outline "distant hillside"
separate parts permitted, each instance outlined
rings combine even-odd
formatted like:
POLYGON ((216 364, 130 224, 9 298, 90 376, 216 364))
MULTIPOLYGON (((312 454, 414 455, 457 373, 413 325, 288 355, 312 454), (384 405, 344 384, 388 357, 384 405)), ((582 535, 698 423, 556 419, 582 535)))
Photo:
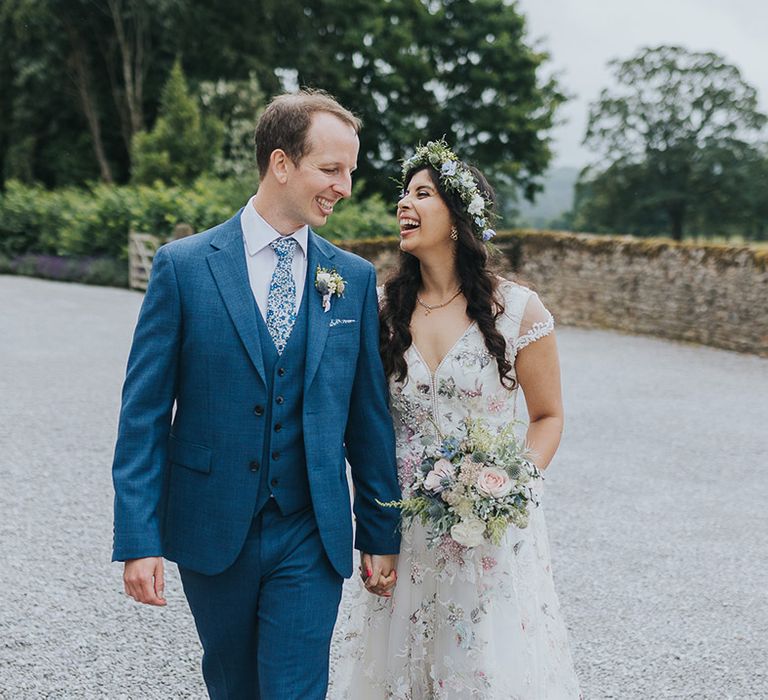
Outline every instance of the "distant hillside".
POLYGON ((516 223, 520 226, 545 227, 552 221, 571 209, 573 204, 574 186, 579 174, 579 168, 573 167, 557 167, 549 170, 544 177, 544 190, 538 194, 536 201, 532 204, 526 200, 518 203, 519 213, 516 223))

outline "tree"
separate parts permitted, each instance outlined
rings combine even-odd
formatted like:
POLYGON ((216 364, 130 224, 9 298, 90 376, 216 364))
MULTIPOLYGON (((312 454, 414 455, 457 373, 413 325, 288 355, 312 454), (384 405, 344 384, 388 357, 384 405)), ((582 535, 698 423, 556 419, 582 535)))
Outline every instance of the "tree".
MULTIPOLYGON (((646 232, 667 229, 676 240, 682 239, 687 224, 705 209, 715 194, 732 192, 733 175, 740 161, 757 153, 754 142, 767 119, 758 109, 756 90, 743 80, 738 69, 716 54, 691 52, 676 45, 644 49, 630 60, 610 62, 618 85, 614 90, 604 89, 598 101, 590 106, 585 142, 602 153, 603 162, 588 169, 581 176, 576 219, 583 226, 646 232)), ((718 209, 719 223, 725 223, 732 207, 718 209)))
POLYGON ((419 142, 445 136, 461 156, 478 164, 495 182, 515 184, 531 197, 551 157, 547 132, 552 126, 555 110, 564 98, 553 79, 541 75, 547 54, 533 50, 526 41, 524 19, 515 6, 501 0, 393 0, 383 3, 378 0, 314 1, 303 3, 303 13, 283 19, 292 23, 299 50, 284 53, 280 67, 296 70, 296 83, 328 89, 363 119, 364 126, 361 136, 360 175, 366 182, 368 191, 382 192, 389 200, 393 192, 392 177, 398 175, 399 163, 419 142))
POLYGON ((206 113, 218 118, 224 125, 223 149, 215 157, 213 171, 217 176, 225 178, 229 177, 246 178, 253 182, 257 176, 254 142, 254 135, 256 124, 266 105, 266 98, 254 73, 246 80, 227 80, 205 81, 200 84, 201 100, 206 113))
POLYGON ((224 126, 215 118, 203 118, 194 97, 190 93, 180 62, 176 60, 162 94, 160 112, 151 133, 140 132, 134 137, 133 154, 133 180, 140 183, 150 183, 159 180, 175 184, 189 183, 201 174, 210 170, 221 146, 224 126))
POLYGON ((104 0, 4 0, 0 5, 0 58, 8 57, 8 69, 0 60, 0 96, 10 90, 12 99, 1 101, 0 160, 5 171, 10 167, 48 185, 96 178, 120 182, 128 178, 133 135, 152 126, 158 113, 162 84, 176 56, 182 56, 188 78, 195 88, 205 81, 243 81, 254 75, 266 95, 298 85, 325 88, 364 119, 359 170, 369 192, 380 192, 390 201, 399 161, 420 141, 446 136, 462 156, 477 163, 499 185, 518 188, 531 196, 551 156, 547 134, 563 97, 554 81, 542 74, 548 57, 527 43, 524 17, 506 0, 265 0, 253 4, 234 0, 104 0), (20 27, 30 37, 19 41, 20 27))

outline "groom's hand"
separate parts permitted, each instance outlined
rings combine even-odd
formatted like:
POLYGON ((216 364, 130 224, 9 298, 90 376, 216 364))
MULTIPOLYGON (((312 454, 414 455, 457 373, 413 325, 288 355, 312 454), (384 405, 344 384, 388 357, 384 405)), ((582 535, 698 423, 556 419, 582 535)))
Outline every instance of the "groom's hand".
POLYGON ((396 566, 397 564, 397 555, 373 555, 361 552, 361 577, 367 590, 379 596, 390 597, 397 580, 396 566))
POLYGON ((162 557, 149 557, 125 561, 123 580, 126 594, 138 602, 151 605, 162 606, 166 605, 166 600, 163 595, 164 589, 164 566, 162 557))

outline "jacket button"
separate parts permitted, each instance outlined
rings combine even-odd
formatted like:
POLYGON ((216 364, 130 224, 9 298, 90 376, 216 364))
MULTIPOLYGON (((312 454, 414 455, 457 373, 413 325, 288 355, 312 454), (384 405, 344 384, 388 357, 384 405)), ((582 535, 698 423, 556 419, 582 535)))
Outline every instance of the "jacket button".
POLYGON ((278 376, 282 377, 286 374, 286 370, 282 367, 277 370, 277 372, 278 376))
POLYGON ((282 428, 282 424, 281 423, 277 423, 274 427, 275 432, 279 432, 282 428))
POLYGON ((276 451, 272 452, 271 456, 273 460, 278 460, 280 456, 280 452, 279 451, 276 451))
POLYGON ((251 472, 256 472, 259 470, 260 466, 258 460, 254 460, 250 462, 249 467, 249 468, 251 472))
POLYGON ((282 405, 284 402, 284 398, 283 396, 280 396, 276 397, 276 403, 280 405, 282 405))
POLYGON ((273 486, 277 486, 279 482, 280 481, 276 478, 273 478, 271 481, 271 485, 273 486))
POLYGON ((264 407, 261 405, 256 405, 253 410, 254 414, 257 416, 262 416, 264 412, 264 407))

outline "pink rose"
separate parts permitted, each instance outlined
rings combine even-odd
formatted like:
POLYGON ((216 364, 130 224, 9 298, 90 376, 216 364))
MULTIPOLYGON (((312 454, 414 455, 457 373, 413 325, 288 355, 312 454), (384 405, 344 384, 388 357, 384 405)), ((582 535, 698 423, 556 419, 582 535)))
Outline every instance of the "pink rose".
POLYGON ((442 481, 452 479, 455 473, 455 469, 452 463, 442 458, 436 461, 431 471, 426 476, 423 483, 426 490, 436 493, 441 492, 445 487, 442 481))
POLYGON ((484 496, 500 499, 509 494, 512 488, 513 484, 507 472, 501 469, 494 467, 484 467, 477 476, 476 487, 479 493, 484 496))

